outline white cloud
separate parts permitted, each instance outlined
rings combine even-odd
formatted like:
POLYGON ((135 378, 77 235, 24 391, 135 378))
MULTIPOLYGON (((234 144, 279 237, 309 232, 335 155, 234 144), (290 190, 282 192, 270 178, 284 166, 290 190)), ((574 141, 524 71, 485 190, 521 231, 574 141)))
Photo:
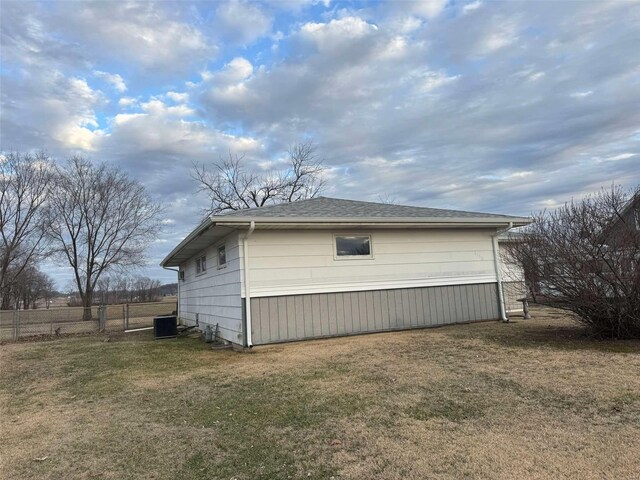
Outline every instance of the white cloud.
POLYGON ((152 100, 140 104, 141 109, 146 113, 157 116, 187 117, 195 114, 195 110, 183 104, 170 106, 158 99, 150 99, 152 100))
POLYGON ((113 86, 118 92, 122 93, 126 91, 127 87, 122 77, 118 74, 114 74, 98 70, 94 70, 93 74, 98 78, 100 78, 104 80, 113 86))
POLYGON ((574 92, 570 94, 570 97, 575 98, 584 98, 589 96, 593 94, 593 91, 591 90, 587 91, 580 91, 574 92))
POLYGON ((48 18, 50 22, 63 23, 65 35, 81 43, 84 49, 91 52, 91 60, 101 57, 116 57, 136 62, 137 70, 162 70, 166 72, 183 70, 185 66, 212 56, 217 52, 217 47, 205 37, 201 30, 180 20, 179 11, 177 7, 172 10, 162 8, 162 4, 123 2, 94 2, 88 3, 64 2, 55 6, 48 18))
POLYGON ((102 93, 93 90, 84 79, 76 78, 65 78, 59 73, 54 77, 58 86, 65 89, 64 97, 56 97, 52 96, 45 100, 43 106, 49 113, 53 122, 52 136, 67 148, 76 148, 89 151, 95 150, 97 141, 104 135, 103 131, 99 130, 94 108, 103 101, 102 93))
POLYGON ((137 99, 136 99, 132 97, 123 97, 118 100, 118 104, 122 107, 128 107, 133 106, 137 104, 137 99))
POLYGON ((268 15, 257 5, 238 0, 231 0, 230 2, 220 3, 215 13, 214 28, 217 34, 227 41, 246 45, 251 44, 259 38, 270 33, 272 22, 272 18, 268 15))
POLYGON ((248 99, 248 93, 245 83, 252 77, 254 70, 253 65, 246 59, 242 57, 235 57, 221 69, 215 72, 206 72, 203 75, 203 84, 207 88, 206 96, 215 103, 236 104, 240 104, 245 103, 248 99))
POLYGON ((311 22, 303 25, 299 34, 300 38, 307 40, 315 44, 320 51, 331 51, 342 48, 348 42, 365 38, 377 32, 378 27, 358 17, 347 17, 339 19, 334 19, 327 23, 315 23, 311 22))
POLYGON ((114 117, 113 122, 116 126, 118 126, 128 122, 131 120, 138 118, 147 116, 147 114, 143 113, 133 113, 129 114, 118 114, 114 117))
POLYGON ((449 0, 416 0, 418 1, 406 2, 401 2, 402 6, 416 14, 429 19, 433 18, 439 15, 445 7, 449 0))
POLYGON ((424 80, 421 84, 419 89, 425 92, 431 92, 441 87, 449 84, 459 79, 460 75, 449 76, 442 72, 428 72, 423 75, 424 80))
POLYGON ((498 18, 493 23, 492 27, 485 37, 481 41, 479 48, 480 53, 487 54, 492 53, 514 43, 518 38, 517 32, 518 28, 515 22, 507 20, 503 18, 498 18))
POLYGON ((610 161, 615 161, 626 160, 633 157, 637 155, 636 153, 632 153, 628 152, 629 153, 623 153, 610 156, 605 159, 605 160, 610 161))
POLYGON ((466 14, 470 12, 478 9, 482 6, 482 2, 480 0, 476 0, 463 6, 462 10, 463 14, 466 14))
POLYGON ((171 91, 166 94, 167 97, 175 102, 180 103, 184 103, 188 102, 189 98, 189 94, 187 93, 180 93, 171 91))
POLYGON ((391 24, 392 28, 403 34, 408 34, 414 32, 423 26, 424 21, 420 18, 415 16, 411 15, 404 17, 397 20, 391 24))

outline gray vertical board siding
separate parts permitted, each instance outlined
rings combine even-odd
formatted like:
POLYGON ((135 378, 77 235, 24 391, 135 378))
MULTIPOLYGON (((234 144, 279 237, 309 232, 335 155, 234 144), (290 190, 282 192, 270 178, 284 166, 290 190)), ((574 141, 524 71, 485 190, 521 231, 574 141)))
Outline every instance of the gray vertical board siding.
POLYGON ((304 334, 305 338, 310 338, 314 336, 313 329, 313 324, 312 309, 311 305, 312 301, 311 295, 302 295, 303 301, 303 314, 302 318, 304 327, 304 334))
POLYGON ((278 297, 270 297, 268 301, 269 314, 268 316, 269 320, 268 333, 268 338, 272 339, 276 339, 280 340, 278 328, 279 313, 278 308, 278 297))
POLYGON ((344 293, 336 293, 336 312, 337 334, 339 335, 344 334, 348 331, 345 327, 345 321, 344 298, 344 293))
POLYGON ((278 334, 280 339, 285 339, 289 337, 288 326, 288 320, 289 316, 287 306, 287 297, 278 297, 278 334))
POLYGON ((384 290, 379 291, 380 295, 382 323, 382 329, 384 330, 390 328, 389 298, 388 291, 384 290))
POLYGON ((499 312, 497 283, 462 285, 350 292, 327 293, 251 298, 252 324, 252 338, 255 345, 340 335, 406 329, 464 322, 499 319, 499 312))
POLYGON ((304 307, 303 298, 300 296, 293 296, 294 300, 295 310, 295 324, 296 338, 304 338, 305 334, 304 325, 304 321, 300 320, 304 318, 304 307))
POLYGON ((327 302, 329 326, 329 335, 338 335, 336 312, 336 293, 332 293, 327 295, 327 302))
POLYGON ((287 338, 297 338, 297 329, 298 321, 288 321, 289 318, 297 319, 297 315, 295 306, 295 302, 296 298, 292 296, 282 297, 286 299, 286 304, 287 318, 285 319, 285 323, 287 327, 287 338))
POLYGON ((378 330, 383 330, 382 314, 381 291, 372 291, 372 304, 375 328, 378 330))

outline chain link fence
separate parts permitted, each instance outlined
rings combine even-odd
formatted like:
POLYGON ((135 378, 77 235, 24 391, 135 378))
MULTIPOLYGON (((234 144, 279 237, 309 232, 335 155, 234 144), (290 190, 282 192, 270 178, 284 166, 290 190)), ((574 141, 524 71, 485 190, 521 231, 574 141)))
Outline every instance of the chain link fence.
POLYGON ((0 341, 17 340, 21 338, 48 335, 56 336, 68 334, 91 333, 103 331, 121 331, 153 326, 153 320, 154 316, 170 314, 176 310, 176 304, 168 302, 155 302, 153 303, 137 303, 101 306, 94 306, 91 310, 91 320, 83 320, 84 309, 80 307, 60 307, 45 309, 23 310, 0 310, 0 341))

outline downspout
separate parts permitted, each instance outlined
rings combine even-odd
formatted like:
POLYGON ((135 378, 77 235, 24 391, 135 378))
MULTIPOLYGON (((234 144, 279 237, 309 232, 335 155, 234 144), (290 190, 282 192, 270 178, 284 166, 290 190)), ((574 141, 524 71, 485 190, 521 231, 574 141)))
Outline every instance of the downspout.
POLYGON ((245 310, 246 320, 245 324, 246 330, 246 347, 252 347, 252 343, 251 332, 252 328, 251 315, 251 300, 250 293, 249 270, 249 244, 248 240, 255 229, 255 221, 251 220, 249 228, 243 238, 244 275, 245 303, 245 310))
POLYGON ((497 230, 495 234, 492 237, 492 241, 494 257, 494 264, 498 288, 498 292, 500 312, 501 320, 504 322, 509 322, 506 312, 503 289, 500 267, 499 256, 499 251, 498 236, 503 233, 509 230, 513 227, 513 222, 509 222, 509 226, 505 229, 497 230))
POLYGON ((181 283, 180 276, 180 271, 181 270, 163 266, 162 268, 168 270, 172 271, 177 272, 178 276, 178 280, 177 283, 178 287, 177 306, 177 318, 179 323, 180 315, 180 281, 181 283))

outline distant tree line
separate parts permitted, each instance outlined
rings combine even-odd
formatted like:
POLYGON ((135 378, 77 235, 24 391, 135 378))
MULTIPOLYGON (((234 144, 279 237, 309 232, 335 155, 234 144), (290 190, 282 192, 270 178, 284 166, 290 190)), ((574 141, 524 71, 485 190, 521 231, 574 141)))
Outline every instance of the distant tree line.
POLYGON ((18 273, 14 272, 11 268, 7 271, 12 280, 2 291, 0 302, 0 309, 4 310, 11 309, 36 309, 41 302, 45 308, 49 307, 53 298, 58 294, 55 289, 55 285, 52 278, 38 269, 34 264, 28 264, 18 273))
MULTIPOLYGON (((160 280, 138 275, 134 276, 121 273, 115 273, 101 277, 94 292, 93 299, 93 304, 97 305, 101 304, 106 305, 129 303, 154 302, 159 300, 163 295, 175 295, 177 292, 177 284, 162 285, 160 280)), ((82 305, 82 300, 75 287, 73 281, 68 291, 67 298, 67 302, 68 306, 78 306, 82 305)))

